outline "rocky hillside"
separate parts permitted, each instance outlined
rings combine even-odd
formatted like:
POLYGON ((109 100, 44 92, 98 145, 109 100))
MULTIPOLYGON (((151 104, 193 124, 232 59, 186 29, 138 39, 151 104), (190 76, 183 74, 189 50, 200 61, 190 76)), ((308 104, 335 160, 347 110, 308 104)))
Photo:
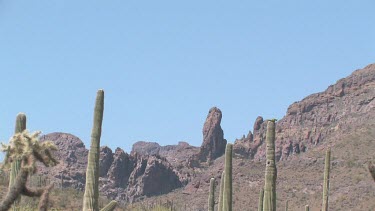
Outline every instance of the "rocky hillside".
MULTIPOLYGON (((303 152, 321 143, 326 139, 334 137, 351 129, 375 117, 374 106, 375 108, 375 64, 371 64, 364 68, 353 72, 349 77, 341 79, 335 84, 330 86, 323 92, 313 94, 300 101, 290 105, 285 116, 277 122, 276 135, 276 156, 278 160, 287 160, 289 156, 303 152)), ((265 158, 265 147, 264 143, 266 123, 262 117, 258 117, 254 123, 253 134, 251 130, 247 136, 235 141, 235 152, 245 157, 260 159, 265 158)))
MULTIPOLYGON (((145 198, 167 193, 176 190, 176 196, 181 197, 207 191, 209 178, 213 176, 219 179, 223 166, 222 157, 226 143, 223 130, 220 125, 223 113, 216 107, 210 109, 202 130, 203 138, 201 147, 195 147, 183 142, 176 145, 161 146, 157 143, 147 142, 136 142, 130 155, 118 147, 114 152, 108 147, 101 147, 100 180, 102 193, 109 197, 133 202, 145 198)), ((339 143, 342 138, 350 135, 359 128, 366 128, 374 122, 375 90, 375 63, 354 72, 349 76, 328 87, 324 92, 313 94, 289 106, 285 116, 277 122, 276 137, 277 159, 286 166, 298 163, 296 159, 301 160, 299 164, 301 168, 306 168, 301 164, 311 162, 304 156, 299 156, 321 148, 328 144, 339 143)), ((64 185, 83 189, 88 152, 81 140, 70 134, 58 133, 44 135, 41 140, 53 140, 60 149, 56 155, 61 162, 57 167, 49 170, 42 168, 41 173, 48 175, 59 181, 63 177, 64 185)), ((247 135, 235 141, 234 150, 236 156, 235 167, 237 172, 244 167, 258 169, 261 173, 263 166, 257 162, 264 161, 265 151, 265 137, 266 121, 261 117, 257 117, 254 126, 247 135)), ((237 176, 240 187, 248 187, 248 180, 244 179, 252 177, 247 173, 240 172, 237 176)), ((249 185, 254 188, 260 186, 262 177, 258 174, 249 185)), ((203 204, 205 203, 198 200, 196 205, 203 204)), ((173 197, 174 192, 167 195, 173 197)))

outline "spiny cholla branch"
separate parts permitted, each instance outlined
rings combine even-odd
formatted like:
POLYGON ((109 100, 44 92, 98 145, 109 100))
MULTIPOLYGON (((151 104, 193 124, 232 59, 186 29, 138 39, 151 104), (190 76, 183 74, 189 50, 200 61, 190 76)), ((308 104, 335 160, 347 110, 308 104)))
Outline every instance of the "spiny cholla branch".
POLYGON ((59 162, 53 158, 51 151, 56 151, 57 147, 50 141, 40 142, 38 138, 41 132, 35 132, 31 134, 27 131, 22 131, 24 132, 15 134, 10 140, 8 145, 1 143, 2 151, 6 152, 6 156, 3 164, 0 168, 9 168, 11 163, 17 160, 21 160, 21 168, 19 173, 13 186, 9 188, 8 192, 4 200, 0 204, 0 211, 4 211, 8 210, 19 195, 23 195, 33 197, 41 197, 39 205, 39 210, 47 210, 49 192, 54 185, 50 185, 46 187, 34 189, 26 186, 28 176, 34 174, 36 171, 36 161, 42 162, 46 167, 54 166, 59 162))

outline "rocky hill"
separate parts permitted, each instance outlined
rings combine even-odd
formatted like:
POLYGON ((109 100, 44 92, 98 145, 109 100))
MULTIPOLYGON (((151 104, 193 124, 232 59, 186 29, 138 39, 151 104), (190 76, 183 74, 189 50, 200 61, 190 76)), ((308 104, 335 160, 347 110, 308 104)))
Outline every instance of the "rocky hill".
MULTIPOLYGON (((215 177, 219 180, 223 166, 222 157, 226 143, 223 130, 220 125, 223 113, 215 107, 210 109, 202 130, 203 138, 201 147, 195 147, 181 141, 178 145, 161 146, 157 143, 147 142, 136 142, 130 155, 118 147, 114 152, 108 147, 101 147, 100 180, 100 191, 109 197, 133 202, 141 199, 152 200, 155 196, 170 193, 164 196, 177 201, 182 198, 196 201, 197 210, 203 209, 206 199, 203 194, 208 192, 209 178, 215 177)), ((309 169, 315 173, 319 170, 321 160, 310 156, 320 156, 322 150, 327 144, 338 147, 337 152, 345 150, 356 150, 350 148, 351 144, 340 145, 352 135, 357 134, 356 139, 364 139, 359 131, 365 127, 367 134, 373 134, 375 97, 375 63, 354 72, 349 76, 328 87, 324 92, 313 94, 289 106, 285 116, 277 122, 276 134, 276 152, 279 164, 285 167, 280 169, 280 178, 284 178, 283 173, 294 172, 298 169, 309 169)), ((234 147, 235 157, 235 177, 238 188, 234 194, 249 191, 258 191, 262 183, 263 162, 265 154, 265 137, 266 121, 261 117, 257 117, 254 126, 247 135, 235 141, 234 147), (255 169, 251 173, 243 169, 255 169)), ((46 134, 40 139, 54 141, 60 150, 55 154, 61 162, 58 166, 52 169, 41 169, 41 173, 51 176, 54 180, 59 180, 63 177, 64 185, 83 189, 88 152, 81 140, 71 134, 59 133, 46 134)), ((317 178, 312 178, 310 184, 314 188, 303 190, 309 194, 319 194, 319 187, 317 178)), ((367 158, 363 157, 369 148, 362 147, 363 152, 353 151, 362 155, 355 162, 365 162, 367 158)), ((300 192, 296 190, 283 190, 280 196, 291 197, 290 192, 300 192)), ((292 176, 287 178, 278 185, 285 185, 285 181, 295 178, 293 181, 300 181, 292 176)), ((239 201, 234 205, 240 210, 241 196, 237 195, 239 201)), ((366 145, 374 150, 374 140, 366 145)), ((311 178, 306 173, 301 173, 301 177, 311 178)), ((338 168, 343 164, 336 160, 338 168)), ((341 166, 341 172, 345 172, 345 166, 341 166)))

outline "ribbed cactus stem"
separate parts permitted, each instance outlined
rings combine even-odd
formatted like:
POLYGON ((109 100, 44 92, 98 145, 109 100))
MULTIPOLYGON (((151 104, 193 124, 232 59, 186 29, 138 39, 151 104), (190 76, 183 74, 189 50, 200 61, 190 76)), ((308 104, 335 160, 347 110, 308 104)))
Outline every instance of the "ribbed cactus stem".
POLYGON ((309 211, 309 205, 306 205, 305 207, 305 211, 309 211))
POLYGON ((276 211, 276 183, 277 173, 275 155, 275 121, 268 121, 267 127, 266 140, 266 162, 265 181, 264 192, 263 209, 267 211, 276 211))
POLYGON ((330 162, 331 150, 329 147, 326 152, 325 161, 324 179, 323 190, 323 196, 322 211, 328 211, 328 196, 329 186, 330 168, 330 162))
POLYGON ((221 177, 220 183, 219 198, 218 207, 218 211, 222 211, 223 209, 223 197, 224 185, 225 171, 223 171, 221 177))
POLYGON ((209 193, 208 204, 209 208, 208 206, 208 211, 214 211, 215 201, 215 195, 214 197, 215 189, 215 178, 211 178, 210 181, 210 188, 209 193))
MULTIPOLYGON (((11 188, 14 184, 17 176, 20 170, 21 166, 21 160, 15 160, 15 161, 11 163, 11 171, 9 183, 9 188, 11 188)), ((16 118, 15 129, 15 134, 23 132, 26 128, 26 115, 23 113, 19 113, 16 118)), ((17 207, 19 202, 20 202, 21 197, 18 197, 16 201, 15 201, 13 205, 12 210, 17 210, 16 207, 17 207)))
POLYGON ((288 211, 288 200, 286 200, 285 205, 285 211, 288 211))
POLYGON ((232 211, 232 155, 233 145, 229 143, 226 145, 225 158, 225 172, 224 183, 223 202, 223 211, 232 211))
POLYGON ((113 211, 117 205, 117 202, 113 200, 103 208, 99 211, 113 211))
POLYGON ((86 181, 84 197, 83 202, 83 211, 99 211, 99 205, 98 201, 99 197, 99 167, 100 145, 100 141, 102 126, 103 115, 104 105, 104 90, 98 90, 96 100, 94 114, 94 118, 92 131, 91 136, 91 144, 88 157, 88 161, 86 173, 86 181))
POLYGON ((263 204, 264 192, 264 188, 262 188, 259 195, 258 207, 258 211, 263 211, 263 204))

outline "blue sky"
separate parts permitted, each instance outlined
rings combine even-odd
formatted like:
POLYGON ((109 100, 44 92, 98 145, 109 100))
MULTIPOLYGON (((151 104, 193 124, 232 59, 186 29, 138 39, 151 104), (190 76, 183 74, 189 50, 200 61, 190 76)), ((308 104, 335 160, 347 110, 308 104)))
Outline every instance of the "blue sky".
POLYGON ((95 96, 97 89, 105 89, 105 110, 101 143, 113 149, 118 146, 128 151, 134 142, 140 140, 158 142, 163 145, 185 141, 197 146, 201 144, 203 124, 209 109, 213 106, 219 107, 223 113, 222 125, 226 139, 232 142, 252 129, 255 118, 259 115, 269 118, 282 118, 290 104, 312 93, 322 91, 329 85, 348 75, 353 71, 375 62, 375 52, 374 1, 289 1, 132 1, 116 0, 110 1, 66 0, 62 1, 20 0, 0 0, 0 140, 7 141, 14 131, 14 121, 18 112, 25 112, 28 118, 28 127, 31 131, 40 130, 44 133, 59 132, 72 133, 80 138, 89 146, 95 96))

